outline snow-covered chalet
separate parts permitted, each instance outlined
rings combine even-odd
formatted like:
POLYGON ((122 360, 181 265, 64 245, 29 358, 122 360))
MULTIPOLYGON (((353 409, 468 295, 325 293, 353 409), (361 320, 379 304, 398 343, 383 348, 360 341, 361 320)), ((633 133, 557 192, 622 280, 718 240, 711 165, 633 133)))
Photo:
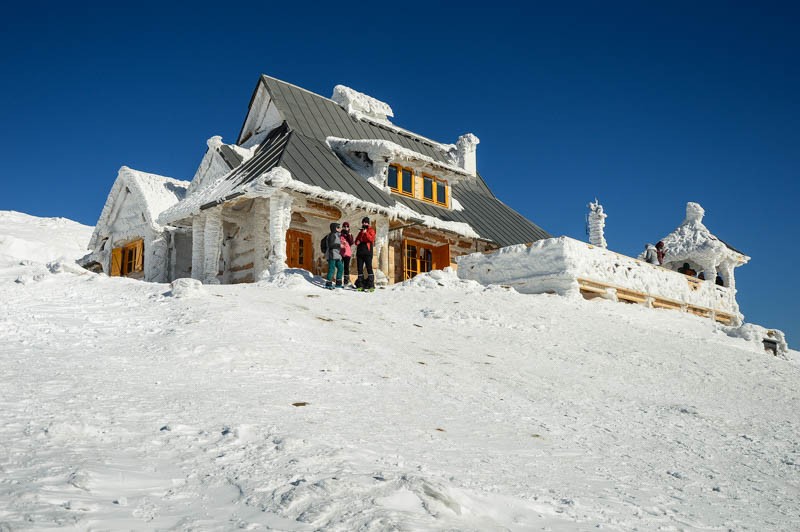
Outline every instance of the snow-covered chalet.
POLYGON ((327 267, 316 245, 333 221, 349 221, 356 228, 362 217, 369 216, 377 232, 374 260, 377 283, 394 283, 431 270, 453 265, 457 256, 550 238, 549 234, 495 197, 476 168, 477 137, 468 133, 458 138, 455 144, 441 144, 392 124, 393 111, 387 104, 343 86, 336 86, 330 99, 263 74, 257 82, 236 144, 225 144, 220 137, 213 137, 190 183, 122 167, 91 238, 91 259, 97 271, 161 282, 188 276, 210 284, 252 282, 288 268, 303 268, 319 275, 327 267))

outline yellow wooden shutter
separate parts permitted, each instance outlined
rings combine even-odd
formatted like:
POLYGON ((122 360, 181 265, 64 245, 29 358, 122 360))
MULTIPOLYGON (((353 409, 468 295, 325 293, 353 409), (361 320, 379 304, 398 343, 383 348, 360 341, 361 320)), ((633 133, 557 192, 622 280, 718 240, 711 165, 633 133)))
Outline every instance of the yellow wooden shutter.
POLYGON ((433 269, 438 269, 440 270, 446 267, 450 266, 450 255, 449 244, 444 244, 444 245, 437 247, 433 249, 432 257, 433 261, 433 269))
POLYGON ((111 256, 111 267, 110 276, 120 276, 122 267, 122 248, 113 248, 111 256))
POLYGON ((139 271, 143 271, 144 268, 143 263, 143 255, 144 249, 143 240, 140 240, 135 243, 135 266, 134 270, 138 272, 139 271))

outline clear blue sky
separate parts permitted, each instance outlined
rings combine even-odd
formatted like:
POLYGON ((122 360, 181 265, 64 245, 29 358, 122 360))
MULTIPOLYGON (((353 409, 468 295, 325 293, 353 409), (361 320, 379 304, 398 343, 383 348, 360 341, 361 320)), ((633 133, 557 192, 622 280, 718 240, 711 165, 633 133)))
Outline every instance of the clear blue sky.
POLYGON ((800 197, 800 3, 746 2, 599 2, 485 3, 480 7, 463 2, 388 3, 362 11, 351 3, 255 2, 173 7, 168 2, 111 7, 111 3, 15 3, 5 7, 0 23, 0 141, 5 149, 0 182, 0 208, 44 216, 64 216, 93 226, 120 165, 182 179, 191 178, 204 152, 206 138, 219 133, 228 142, 235 141, 259 73, 269 74, 326 96, 340 82, 391 104, 397 124, 442 142, 452 142, 465 131, 479 135, 478 167, 498 197, 552 233, 584 239, 586 204, 597 196, 608 213, 606 237, 612 250, 636 255, 646 241, 656 241, 680 224, 687 200, 705 206, 707 227, 753 259, 737 271, 739 300, 747 321, 785 330, 792 346, 800 346, 799 221, 794 211, 800 197))

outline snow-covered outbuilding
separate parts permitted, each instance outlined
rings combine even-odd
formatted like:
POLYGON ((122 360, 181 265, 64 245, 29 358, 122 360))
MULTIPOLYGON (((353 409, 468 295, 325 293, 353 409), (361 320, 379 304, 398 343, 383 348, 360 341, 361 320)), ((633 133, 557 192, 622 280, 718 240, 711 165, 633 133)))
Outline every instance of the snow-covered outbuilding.
POLYGON ((731 288, 735 293, 735 282, 734 269, 748 262, 750 258, 713 235, 703 223, 704 210, 698 203, 688 202, 686 208, 686 214, 685 218, 678 228, 662 239, 665 247, 664 267, 676 271, 687 267, 701 277, 712 282, 731 288))
POLYGON ((221 138, 213 136, 191 183, 159 178, 181 190, 167 201, 156 202, 135 191, 130 201, 123 191, 145 188, 135 176, 151 176, 122 167, 92 240, 93 255, 106 272, 116 273, 113 249, 122 248, 122 273, 164 282, 188 275, 205 283, 252 282, 287 268, 303 268, 319 275, 328 267, 316 246, 332 222, 348 221, 357 229, 363 217, 368 216, 377 233, 374 254, 376 283, 400 282, 419 273, 450 266, 458 255, 547 238, 551 235, 497 199, 477 170, 476 148, 480 140, 473 134, 462 135, 455 144, 441 144, 391 124, 391 106, 347 87, 336 86, 331 100, 269 76, 260 76, 236 144, 224 144, 221 138), (135 250, 131 255, 144 273, 126 268, 127 246, 137 239, 143 242, 144 261, 137 263, 135 250), (120 204, 135 212, 118 221, 120 204), (134 227, 132 220, 141 213, 142 222, 134 227))
POLYGON ((113 276, 124 276, 156 282, 166 282, 175 273, 170 259, 174 257, 175 241, 174 230, 157 222, 158 215, 184 198, 189 183, 163 176, 142 172, 123 166, 120 170, 106 201, 89 243, 90 254, 82 260, 85 265, 113 276))

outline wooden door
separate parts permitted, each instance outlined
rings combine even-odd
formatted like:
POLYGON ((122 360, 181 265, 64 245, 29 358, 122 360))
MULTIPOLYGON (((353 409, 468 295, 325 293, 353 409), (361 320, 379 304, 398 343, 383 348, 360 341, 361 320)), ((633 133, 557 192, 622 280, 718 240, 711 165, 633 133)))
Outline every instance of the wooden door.
POLYGON ((313 260, 313 251, 312 238, 310 233, 289 229, 286 235, 286 243, 287 265, 291 268, 302 268, 311 271, 313 260))

